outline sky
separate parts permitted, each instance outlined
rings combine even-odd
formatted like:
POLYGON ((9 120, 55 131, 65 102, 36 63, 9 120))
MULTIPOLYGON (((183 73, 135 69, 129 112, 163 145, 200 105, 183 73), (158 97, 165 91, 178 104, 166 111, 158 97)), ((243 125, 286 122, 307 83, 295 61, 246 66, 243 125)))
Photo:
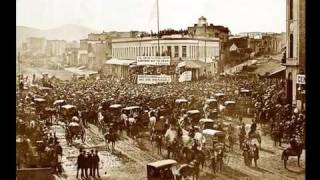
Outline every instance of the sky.
MULTIPOLYGON (((157 31, 156 4, 156 0, 16 0, 17 4, 17 25, 25 26, 42 29, 48 29, 57 27, 66 24, 76 24, 100 31, 120 31, 141 30, 150 32, 150 30, 157 31)), ((159 13, 160 29, 170 28, 175 29, 184 29, 195 24, 200 16, 206 17, 208 22, 217 25, 227 26, 233 35, 242 32, 284 32, 286 24, 285 22, 286 16, 286 0, 159 0, 159 13)))

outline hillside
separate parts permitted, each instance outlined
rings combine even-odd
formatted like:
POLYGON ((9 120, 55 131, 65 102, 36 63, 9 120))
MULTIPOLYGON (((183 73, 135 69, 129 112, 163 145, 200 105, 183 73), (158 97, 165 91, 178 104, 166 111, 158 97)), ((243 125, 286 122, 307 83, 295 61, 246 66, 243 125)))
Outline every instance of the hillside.
POLYGON ((45 30, 38 29, 24 26, 16 26, 16 36, 17 46, 21 45, 23 41, 24 42, 30 37, 43 37, 50 40, 51 39, 58 39, 62 40, 71 41, 75 40, 78 41, 81 39, 86 38, 89 33, 94 32, 98 32, 96 31, 91 29, 83 26, 78 25, 66 24, 68 25, 63 25, 56 28, 49 29, 45 30))

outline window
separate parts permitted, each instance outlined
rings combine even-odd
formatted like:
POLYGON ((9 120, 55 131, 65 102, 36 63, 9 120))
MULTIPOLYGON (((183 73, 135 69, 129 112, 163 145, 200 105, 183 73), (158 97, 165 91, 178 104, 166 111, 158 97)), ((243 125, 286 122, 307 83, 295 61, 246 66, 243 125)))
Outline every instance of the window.
POLYGON ((289 45, 289 58, 293 58, 293 43, 294 39, 293 38, 293 34, 290 34, 289 45))
POLYGON ((293 0, 289 0, 289 18, 290 20, 293 19, 293 0))
POLYGON ((182 46, 182 57, 186 57, 186 46, 182 46))
POLYGON ((167 56, 170 56, 171 58, 171 46, 167 46, 167 56))
POLYGON ((175 47, 174 52, 174 57, 179 57, 179 46, 175 46, 174 49, 175 47))

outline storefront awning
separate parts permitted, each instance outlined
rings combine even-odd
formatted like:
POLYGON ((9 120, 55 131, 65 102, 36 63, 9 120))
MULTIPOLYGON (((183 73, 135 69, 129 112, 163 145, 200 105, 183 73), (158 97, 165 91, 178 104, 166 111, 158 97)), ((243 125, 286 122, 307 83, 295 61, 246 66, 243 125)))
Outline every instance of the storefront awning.
POLYGON ((135 60, 131 60, 121 59, 113 58, 105 62, 105 64, 117 65, 128 66, 133 63, 137 61, 135 60))
POLYGON ((179 67, 184 67, 188 68, 199 69, 206 66, 207 64, 207 63, 200 61, 188 60, 190 61, 184 61, 179 63, 178 66, 179 67))
POLYGON ((89 75, 96 74, 99 72, 84 69, 80 67, 80 69, 75 67, 68 67, 70 68, 65 68, 65 70, 66 70, 73 73, 77 75, 89 75))
POLYGON ((282 66, 283 67, 280 67, 275 70, 268 75, 269 77, 274 76, 284 71, 285 71, 286 68, 282 66))

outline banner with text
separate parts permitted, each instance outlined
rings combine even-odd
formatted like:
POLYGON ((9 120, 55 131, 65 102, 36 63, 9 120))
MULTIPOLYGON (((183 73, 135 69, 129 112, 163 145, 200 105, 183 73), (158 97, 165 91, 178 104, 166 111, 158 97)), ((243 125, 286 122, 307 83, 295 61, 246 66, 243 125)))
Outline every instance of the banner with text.
POLYGON ((137 65, 146 65, 163 66, 170 65, 170 56, 137 56, 137 65))
POLYGON ((191 81, 192 77, 192 72, 190 71, 186 71, 182 73, 179 77, 179 82, 191 81))
POLYGON ((137 84, 151 84, 166 83, 170 83, 171 81, 171 76, 167 75, 138 75, 137 82, 137 84))

